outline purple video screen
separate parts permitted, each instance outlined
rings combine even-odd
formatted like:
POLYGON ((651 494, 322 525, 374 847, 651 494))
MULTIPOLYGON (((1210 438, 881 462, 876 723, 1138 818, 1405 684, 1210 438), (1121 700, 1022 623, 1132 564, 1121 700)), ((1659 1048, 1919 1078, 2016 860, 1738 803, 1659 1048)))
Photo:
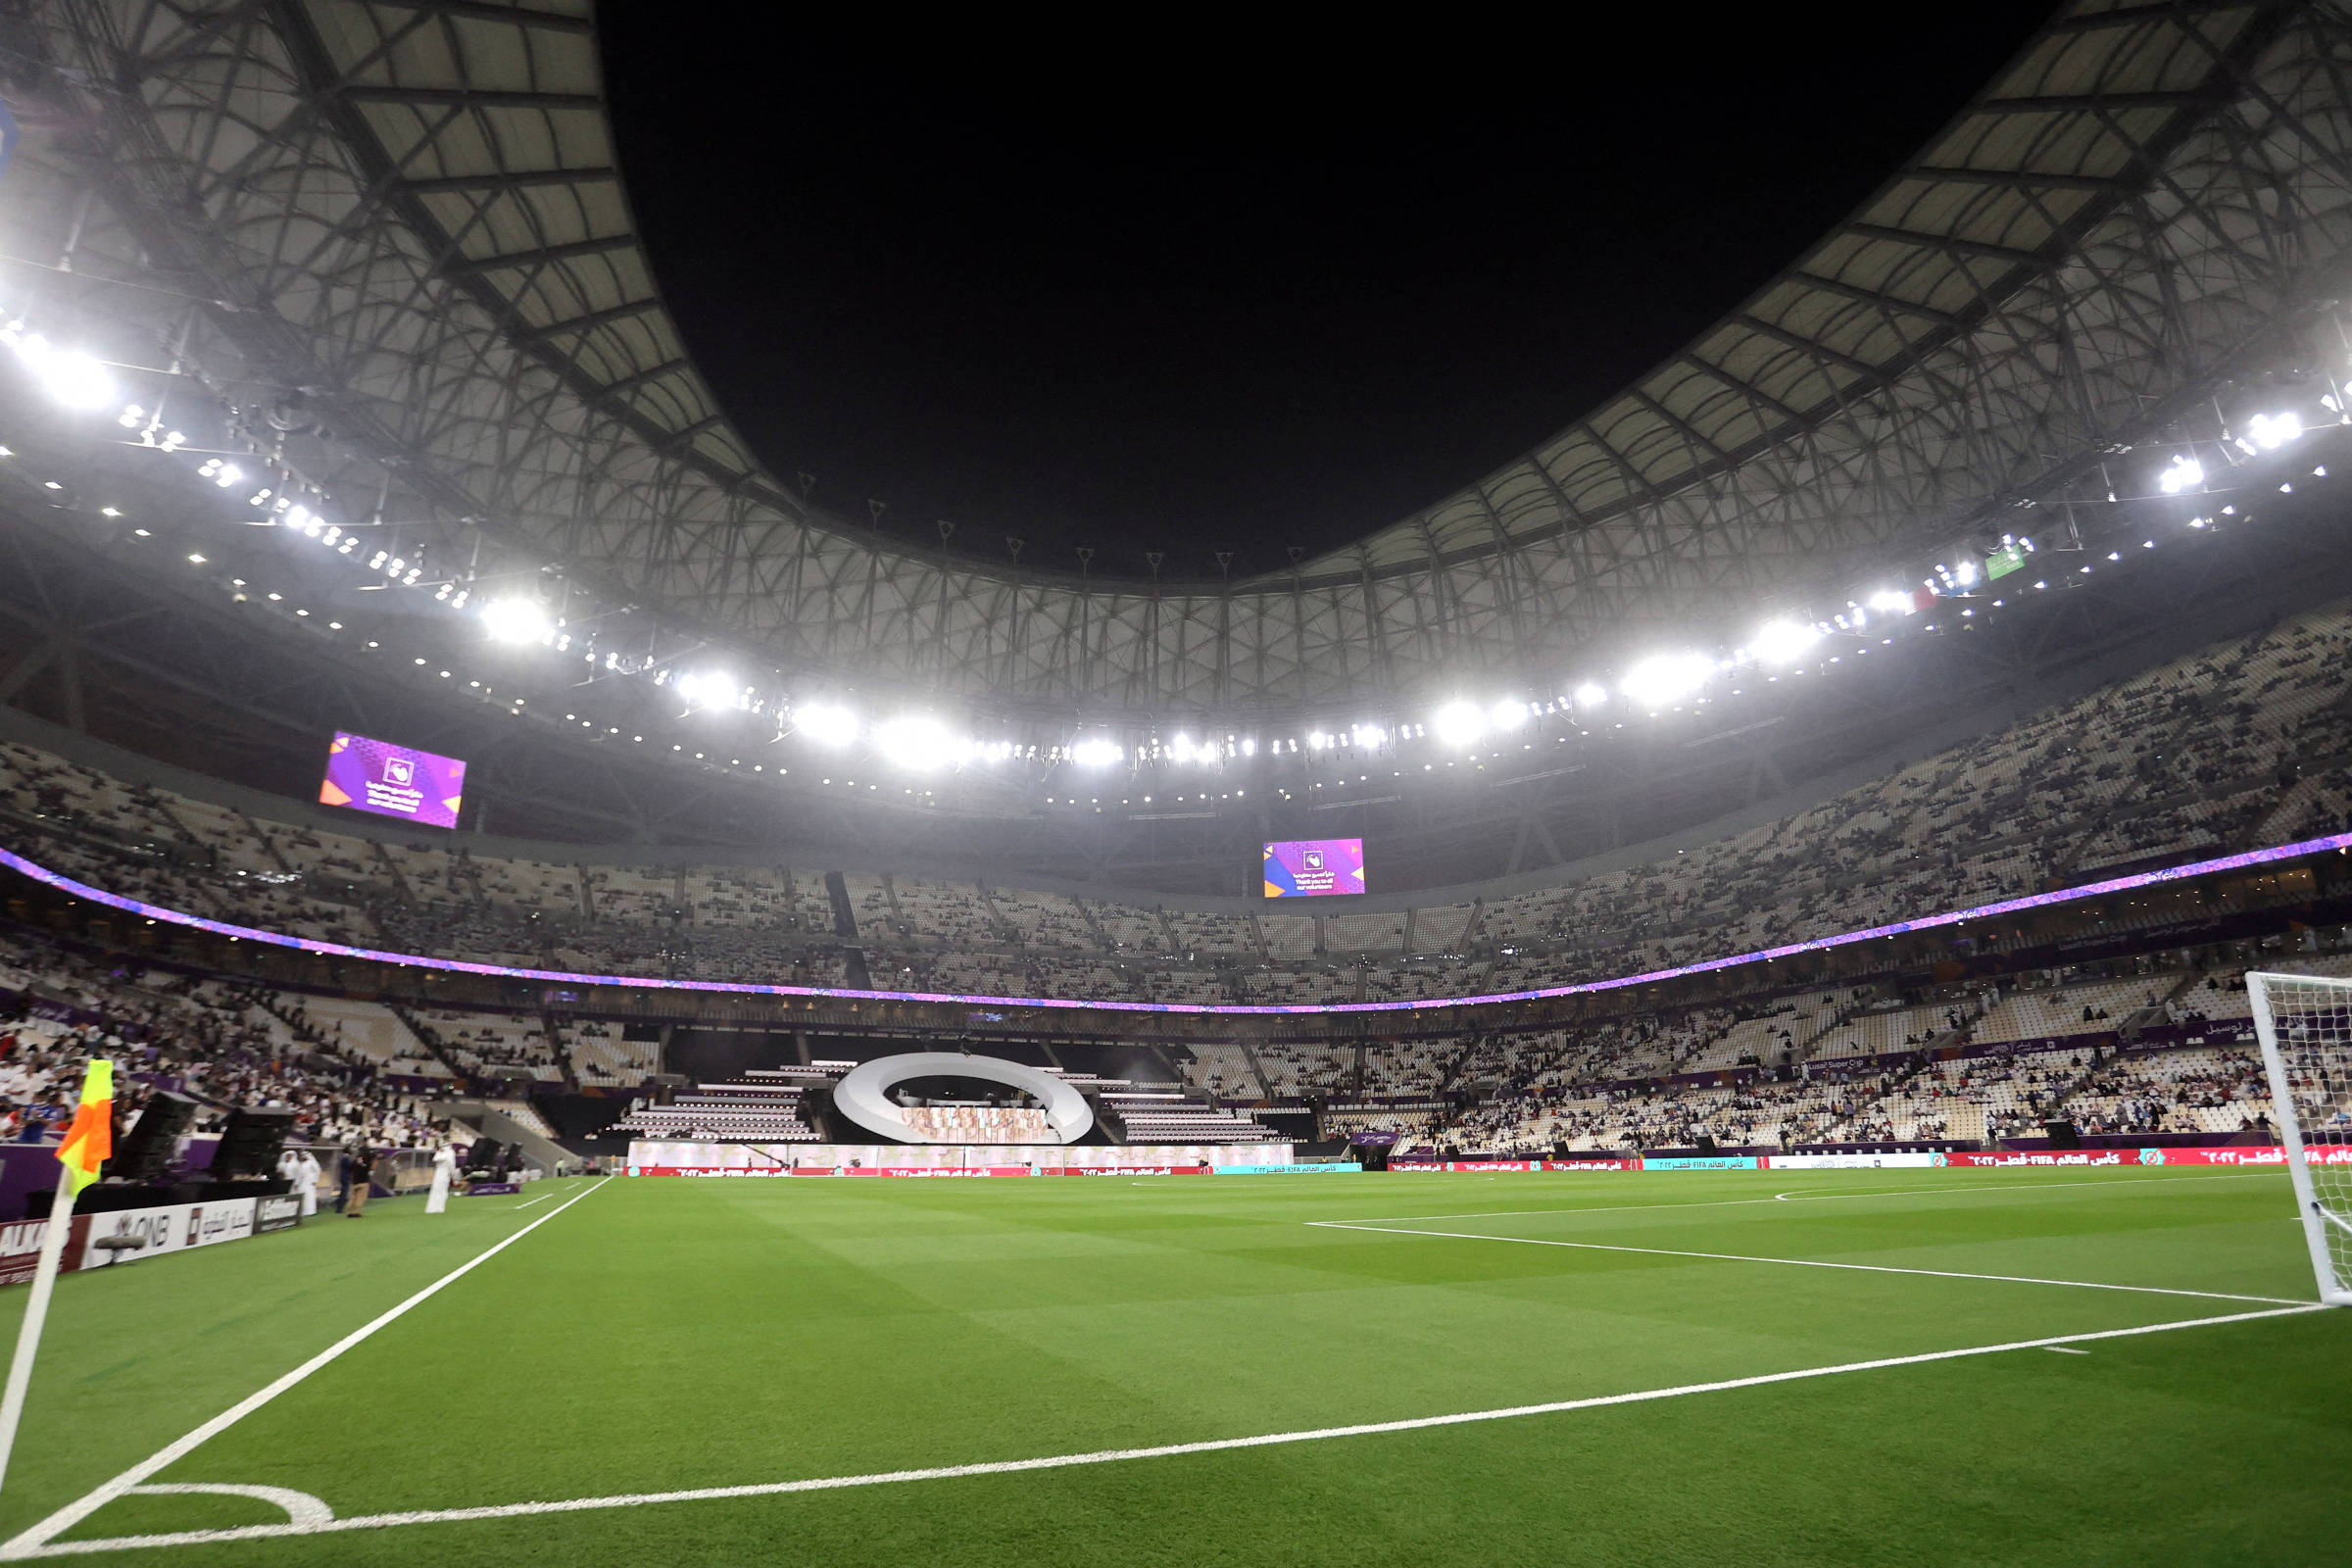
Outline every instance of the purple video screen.
POLYGON ((1263 845, 1263 881, 1265 898, 1316 897, 1360 894, 1366 891, 1363 848, 1361 839, 1270 842, 1263 845))
POLYGON ((319 796, 320 804, 345 807, 422 825, 456 828, 466 765, 463 760, 344 732, 334 734, 319 796))

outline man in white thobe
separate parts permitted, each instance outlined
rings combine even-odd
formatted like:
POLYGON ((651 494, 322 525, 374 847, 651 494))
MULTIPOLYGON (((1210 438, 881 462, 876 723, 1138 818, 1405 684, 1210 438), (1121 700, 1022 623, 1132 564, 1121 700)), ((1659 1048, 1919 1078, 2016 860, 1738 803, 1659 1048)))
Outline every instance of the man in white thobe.
POLYGON ((426 1208, 426 1213, 441 1213, 446 1211, 457 1162, 453 1147, 444 1143, 436 1152, 432 1159, 433 1173, 426 1208))
POLYGON ((299 1151, 299 1165, 295 1189, 301 1200, 300 1214, 306 1218, 316 1215, 318 1208, 318 1188, 324 1169, 312 1151, 307 1148, 299 1151))
POLYGON ((275 1167, 276 1174, 286 1182, 288 1195, 299 1197, 301 1189, 300 1152, 291 1147, 282 1150, 275 1167))

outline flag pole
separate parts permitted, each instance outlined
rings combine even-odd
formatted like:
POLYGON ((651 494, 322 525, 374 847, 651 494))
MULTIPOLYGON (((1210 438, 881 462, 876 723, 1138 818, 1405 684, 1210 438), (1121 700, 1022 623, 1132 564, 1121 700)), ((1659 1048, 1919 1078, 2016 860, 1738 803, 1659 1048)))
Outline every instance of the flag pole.
POLYGON ((112 1152, 113 1063, 103 1057, 88 1060, 74 1119, 57 1150, 58 1181, 37 1265, 0 1403, 0 1487, 4 1485, 48 1308, 71 1225, 73 1204, 78 1192, 96 1178, 112 1152))
POLYGON ((5 1487, 6 1474, 26 1396, 29 1381, 71 1222, 74 1189, 62 1165, 59 1181, 4 1391, 0 1396, 0 1489, 5 1487))

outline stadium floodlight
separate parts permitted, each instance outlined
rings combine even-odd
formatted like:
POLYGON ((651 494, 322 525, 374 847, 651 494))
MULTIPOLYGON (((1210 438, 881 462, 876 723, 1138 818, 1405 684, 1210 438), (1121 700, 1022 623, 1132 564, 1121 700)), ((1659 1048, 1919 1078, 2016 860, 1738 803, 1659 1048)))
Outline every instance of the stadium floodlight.
POLYGON ((2168 496, 2202 487, 2205 481, 2205 472, 2201 465, 2194 457, 2187 454, 2176 454, 2168 466, 2158 477, 2158 488, 2168 496))
POLYGON ((518 597, 497 600, 483 607, 479 613, 489 635, 494 641, 516 644, 545 640, 552 628, 543 611, 533 600, 518 597))
POLYGON ((847 746, 857 738, 860 726, 855 713, 838 703, 814 702, 793 708, 792 718, 797 732, 819 744, 834 748, 847 746))
POLYGON ((2264 451, 2274 450, 2299 437, 2303 432, 2301 420, 2293 412, 2275 415, 2255 415, 2248 421, 2247 429, 2256 447, 2264 451))
POLYGON ((1917 606, 1913 594, 1899 590, 1886 590, 1873 594, 1867 603, 1869 609, 1886 613, 1907 615, 1915 612, 1917 606))
POLYGON ((1525 722, 1529 716, 1529 706, 1516 700, 1504 700, 1494 704, 1489 711, 1488 720, 1494 728, 1506 730, 1515 729, 1525 722))
POLYGON ((1457 700, 1446 704, 1438 710, 1432 721, 1439 740, 1446 746, 1466 746, 1475 742, 1486 728, 1485 714, 1471 702, 1457 700))
POLYGON ((912 770, 928 770, 956 760, 962 750, 946 725, 937 718, 926 714, 905 714, 881 722, 873 731, 873 748, 886 761, 912 770))
POLYGON ((1167 755, 1176 762, 1189 762, 1195 760, 1197 755, 1205 760, 1208 754, 1204 749, 1197 754, 1195 744, 1188 735, 1178 733, 1167 747, 1167 755))
POLYGON ((689 671, 678 674, 670 684, 691 707, 715 708, 733 705, 737 702, 742 689, 737 686, 731 674, 723 671, 698 672, 689 671))
POLYGON ((2246 975, 2255 1028, 2266 1070, 2274 1113, 2322 1302, 2352 1306, 2352 1112, 2340 1100, 2352 1078, 2352 980, 2338 977, 2257 972, 2246 975))
POLYGON ((1588 681, 1578 685, 1572 694, 1574 704, 1579 708, 1597 708, 1605 705, 1608 699, 1608 693, 1605 687, 1595 682, 1588 681))
POLYGON ((1077 741, 1069 748, 1069 759, 1080 765, 1091 767, 1114 765, 1123 760, 1124 752, 1120 745, 1106 737, 1097 736, 1077 741))
POLYGON ((1971 587, 1978 581, 1980 569, 1975 560, 1963 558, 1953 569, 1952 578, 1961 589, 1971 587))
POLYGON ((1665 705, 1697 691, 1716 671, 1716 662, 1699 653, 1656 655, 1633 664, 1619 684, 1622 692, 1635 701, 1653 708, 1665 705))
POLYGON ((97 358, 79 350, 59 350, 38 333, 19 337, 14 346, 20 358, 53 398, 71 408, 91 411, 114 403, 118 391, 112 375, 97 358))
POLYGON ((1759 659, 1768 662, 1786 664, 1796 662, 1823 638, 1823 633, 1811 624, 1777 618, 1760 627, 1751 642, 1751 650, 1759 659))
POLYGON ((1369 723, 1359 723, 1351 729, 1350 738, 1356 745, 1369 748, 1375 748, 1385 743, 1389 738, 1386 732, 1378 725, 1369 723))

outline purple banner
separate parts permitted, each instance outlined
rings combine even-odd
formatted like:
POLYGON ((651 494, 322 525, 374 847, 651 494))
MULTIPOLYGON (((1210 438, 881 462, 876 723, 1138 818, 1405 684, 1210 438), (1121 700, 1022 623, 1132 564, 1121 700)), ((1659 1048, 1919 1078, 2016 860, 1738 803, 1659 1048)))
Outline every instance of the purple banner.
POLYGON ((1270 842, 1263 846, 1263 880, 1265 898, 1313 897, 1361 894, 1366 891, 1363 850, 1361 839, 1270 842))
POLYGON ((466 763, 459 760, 339 731, 334 736, 319 796, 321 804, 344 807, 430 826, 456 828, 462 799, 466 763))

